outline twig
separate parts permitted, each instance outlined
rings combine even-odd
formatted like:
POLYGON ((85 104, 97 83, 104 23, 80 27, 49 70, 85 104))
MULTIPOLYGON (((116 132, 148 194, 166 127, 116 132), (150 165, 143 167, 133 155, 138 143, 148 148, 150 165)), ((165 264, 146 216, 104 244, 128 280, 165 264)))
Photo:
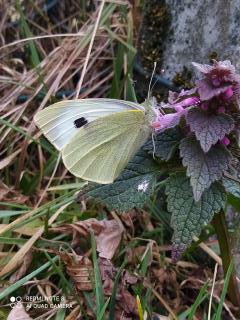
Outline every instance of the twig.
POLYGON ((37 203, 35 207, 35 209, 38 208, 38 207, 42 201, 47 191, 50 186, 55 175, 59 164, 60 162, 61 156, 59 153, 54 169, 50 178, 47 184, 47 185, 42 193, 40 198, 37 203))
MULTIPOLYGON (((213 260, 221 266, 222 266, 222 259, 210 248, 205 244, 203 243, 199 243, 199 247, 201 247, 201 249, 207 253, 213 260)), ((198 242, 199 240, 198 238, 194 236, 193 238, 195 242, 198 242)))
POLYGON ((211 309, 213 296, 214 290, 216 279, 218 268, 218 263, 216 263, 215 266, 213 278, 213 280, 211 292, 209 304, 208 313, 208 320, 211 320, 211 309))
POLYGON ((35 36, 26 38, 15 41, 0 47, 0 50, 7 48, 11 46, 14 46, 18 44, 26 42, 32 40, 36 40, 46 38, 64 37, 76 37, 83 36, 86 34, 83 32, 79 33, 72 33, 54 34, 47 35, 35 36))
POLYGON ((81 73, 81 77, 78 83, 76 91, 76 100, 78 97, 79 96, 83 81, 86 71, 88 63, 92 49, 94 40, 95 38, 98 27, 102 13, 105 2, 105 0, 102 0, 97 18, 94 28, 91 40, 89 45, 88 50, 84 64, 83 69, 81 73))

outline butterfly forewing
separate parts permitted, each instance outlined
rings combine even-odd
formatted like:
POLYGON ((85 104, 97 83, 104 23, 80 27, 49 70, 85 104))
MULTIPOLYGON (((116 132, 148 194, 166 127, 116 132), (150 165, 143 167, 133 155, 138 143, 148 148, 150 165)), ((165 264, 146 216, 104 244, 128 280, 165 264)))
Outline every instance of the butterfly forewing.
POLYGON ((144 111, 138 110, 133 110, 115 113, 105 117, 96 120, 83 127, 78 131, 67 145, 63 149, 62 153, 63 157, 63 161, 68 170, 76 176, 86 180, 92 181, 104 184, 113 182, 115 178, 119 175, 122 170, 148 137, 150 133, 150 126, 146 123, 146 119, 144 111))
POLYGON ((56 103, 37 113, 34 119, 35 123, 40 127, 44 134, 58 150, 62 150, 67 143, 77 134, 80 128, 89 123, 101 117, 104 117, 110 114, 128 110, 145 110, 141 105, 135 103, 112 99, 81 99, 79 100, 68 100, 56 103))

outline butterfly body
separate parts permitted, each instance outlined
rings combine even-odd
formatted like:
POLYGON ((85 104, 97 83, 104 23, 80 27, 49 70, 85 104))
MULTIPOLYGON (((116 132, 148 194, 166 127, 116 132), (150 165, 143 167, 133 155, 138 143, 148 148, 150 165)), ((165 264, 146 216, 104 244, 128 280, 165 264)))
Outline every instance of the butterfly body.
POLYGON ((42 130, 45 135, 62 154, 63 161, 67 169, 76 176, 86 180, 92 181, 104 184, 113 182, 117 177, 129 161, 148 138, 151 133, 152 129, 151 123, 153 122, 154 112, 151 106, 145 106, 135 103, 112 99, 86 99, 82 100, 70 100, 57 103, 37 113, 34 119, 36 123, 42 130))

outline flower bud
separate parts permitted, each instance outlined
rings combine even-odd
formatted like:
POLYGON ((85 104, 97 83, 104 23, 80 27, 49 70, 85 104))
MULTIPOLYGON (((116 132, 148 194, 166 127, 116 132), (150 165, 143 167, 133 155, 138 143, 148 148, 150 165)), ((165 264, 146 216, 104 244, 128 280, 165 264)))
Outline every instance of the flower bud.
POLYGON ((231 87, 229 87, 223 94, 223 99, 226 100, 230 99, 233 95, 233 91, 231 87))
POLYGON ((221 141, 220 139, 220 143, 226 146, 228 146, 230 143, 230 141, 228 137, 226 135, 221 141))

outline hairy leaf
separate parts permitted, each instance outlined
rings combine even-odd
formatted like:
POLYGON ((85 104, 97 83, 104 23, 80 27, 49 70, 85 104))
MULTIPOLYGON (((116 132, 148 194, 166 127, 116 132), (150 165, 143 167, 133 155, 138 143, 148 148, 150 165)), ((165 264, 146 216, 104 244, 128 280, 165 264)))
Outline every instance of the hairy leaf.
POLYGON ((198 202, 204 190, 210 187, 211 184, 215 181, 221 179, 223 173, 228 167, 231 159, 231 155, 227 149, 222 145, 219 144, 214 146, 206 153, 201 149, 199 142, 193 137, 187 137, 181 141, 180 146, 180 153, 182 160, 183 166, 187 167, 187 175, 192 179, 190 179, 193 190, 194 198, 198 202))
POLYGON ((227 193, 229 193, 235 196, 236 197, 240 198, 240 182, 237 181, 229 178, 227 177, 223 177, 222 180, 223 185, 227 193))
POLYGON ((198 108, 194 108, 189 111, 186 117, 186 121, 190 126, 191 130, 195 133, 197 140, 199 140, 202 148, 205 152, 209 151, 212 145, 215 145, 218 141, 223 139, 225 135, 230 133, 234 127, 234 122, 232 118, 228 115, 222 113, 217 115, 211 114, 198 108))
POLYGON ((154 189, 155 184, 157 175, 159 175, 159 168, 156 164, 153 159, 148 156, 146 152, 140 151, 133 159, 124 170, 117 180, 110 184, 106 185, 93 185, 90 190, 86 192, 87 197, 95 198, 96 200, 101 202, 107 205, 110 210, 126 211, 130 209, 135 207, 139 208, 143 207, 152 194, 154 189))
POLYGON ((150 139, 143 147, 144 150, 148 151, 148 153, 153 154, 153 152, 156 157, 158 157, 162 160, 167 161, 171 158, 176 148, 182 137, 181 131, 179 127, 175 127, 175 128, 168 129, 161 133, 160 133, 153 138, 155 140, 150 139))
POLYGON ((173 244, 172 257, 176 261, 179 257, 192 241, 193 236, 198 236, 205 223, 209 223, 215 213, 219 212, 222 207, 224 207, 225 201, 225 195, 224 190, 220 184, 216 182, 207 190, 203 194, 201 199, 199 202, 195 202, 193 197, 192 188, 191 189, 189 178, 181 173, 170 175, 167 181, 166 188, 167 199, 168 205, 168 209, 172 214, 171 224, 174 230, 173 239, 173 244))

